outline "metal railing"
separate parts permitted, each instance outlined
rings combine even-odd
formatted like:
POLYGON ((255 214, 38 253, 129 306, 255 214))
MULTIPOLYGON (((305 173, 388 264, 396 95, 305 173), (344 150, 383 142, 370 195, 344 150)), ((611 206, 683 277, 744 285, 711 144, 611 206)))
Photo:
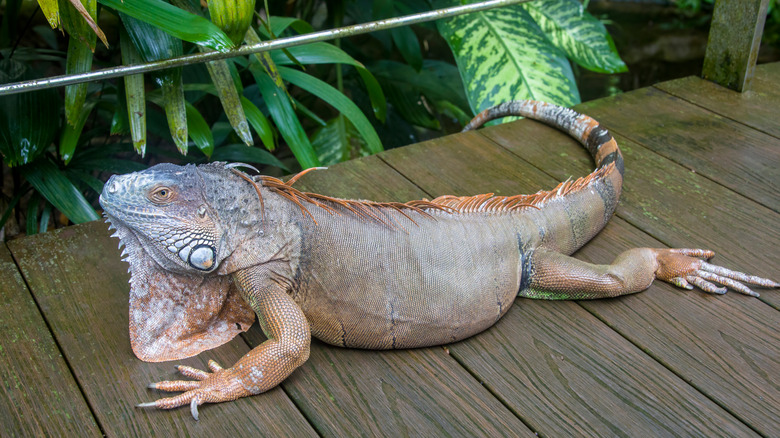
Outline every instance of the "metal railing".
POLYGON ((490 0, 399 17, 381 20, 338 28, 267 41, 251 45, 245 45, 229 51, 196 53, 159 61, 103 69, 90 72, 67 75, 0 85, 0 96, 36 90, 58 87, 92 81, 102 80, 134 74, 145 73, 168 68, 247 55, 311 43, 324 41, 440 19, 499 7, 528 2, 532 0, 490 0))

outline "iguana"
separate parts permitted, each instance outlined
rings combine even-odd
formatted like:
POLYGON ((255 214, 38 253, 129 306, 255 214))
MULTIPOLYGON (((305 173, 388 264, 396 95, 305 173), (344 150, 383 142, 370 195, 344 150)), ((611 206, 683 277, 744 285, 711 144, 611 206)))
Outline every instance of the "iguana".
POLYGON ((587 148, 598 166, 590 175, 532 195, 498 196, 491 194, 464 197, 448 196, 402 203, 347 200, 297 190, 292 185, 305 171, 286 181, 267 176, 251 176, 226 163, 179 166, 163 163, 140 172, 111 177, 99 200, 130 265, 130 335, 133 352, 144 361, 165 361, 187 357, 220 345, 251 326, 255 313, 268 339, 227 369, 210 360, 208 372, 180 365, 179 372, 193 381, 163 381, 149 387, 184 393, 138 406, 168 409, 188 404, 197 420, 197 405, 226 401, 267 391, 280 383, 308 359, 312 335, 332 345, 369 349, 401 349, 453 343, 476 334, 495 324, 508 310, 516 296, 545 299, 588 299, 614 297, 644 290, 657 278, 688 290, 696 286, 709 293, 724 294, 727 287, 748 295, 758 295, 742 283, 774 288, 780 284, 706 263, 715 253, 699 249, 633 249, 620 254, 611 265, 595 265, 572 258, 570 254, 594 237, 613 215, 621 190, 624 168, 622 155, 613 137, 593 119, 569 109, 531 100, 502 104, 482 112, 464 128, 469 131, 495 118, 516 115, 541 121, 570 134, 587 148))

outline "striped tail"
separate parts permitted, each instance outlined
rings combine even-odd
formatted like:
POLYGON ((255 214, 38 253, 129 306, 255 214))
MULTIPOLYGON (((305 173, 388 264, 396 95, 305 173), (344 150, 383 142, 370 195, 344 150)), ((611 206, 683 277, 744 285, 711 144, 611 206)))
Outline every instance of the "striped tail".
POLYGON ((592 118, 571 109, 544 102, 529 100, 507 102, 482 111, 469 122, 463 130, 464 132, 476 129, 488 122, 495 119, 511 116, 520 116, 539 121, 565 132, 578 141, 587 149, 599 168, 614 162, 616 168, 622 177, 624 170, 623 157, 614 139, 608 131, 592 118))
POLYGON ((465 127, 463 131, 473 130, 494 119, 510 116, 521 116, 539 121, 565 132, 578 141, 586 148, 596 163, 596 169, 589 175, 573 182, 566 182, 548 193, 565 192, 559 199, 563 202, 547 202, 538 214, 545 217, 539 218, 548 230, 556 229, 558 231, 543 239, 545 247, 557 250, 562 253, 571 253, 589 240, 603 228, 614 213, 622 188, 624 165, 622 154, 611 134, 594 119, 570 109, 543 102, 529 100, 508 102, 488 109, 480 113, 465 127), (594 190, 569 190, 570 187, 584 188, 588 187, 594 190))

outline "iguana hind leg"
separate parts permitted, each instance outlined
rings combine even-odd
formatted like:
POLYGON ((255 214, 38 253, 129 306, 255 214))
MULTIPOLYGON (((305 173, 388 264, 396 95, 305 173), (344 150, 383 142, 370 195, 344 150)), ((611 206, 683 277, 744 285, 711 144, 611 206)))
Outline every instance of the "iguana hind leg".
POLYGON ((261 326, 268 339, 241 358, 233 367, 223 368, 213 360, 208 363, 211 373, 185 366, 177 366, 179 372, 194 381, 165 381, 151 384, 150 388, 166 391, 186 391, 181 394, 138 405, 140 407, 152 407, 168 409, 190 404, 193 417, 198 420, 197 406, 206 403, 218 403, 264 392, 275 387, 308 359, 311 339, 309 324, 300 308, 288 294, 289 283, 265 265, 235 272, 232 276, 242 295, 256 312, 261 326))
POLYGON ((520 291, 519 296, 542 299, 592 299, 612 297, 639 292, 649 287, 656 278, 686 289, 693 289, 692 284, 709 293, 724 294, 728 288, 747 295, 759 296, 743 283, 770 288, 780 287, 778 283, 771 280, 749 275, 710 264, 703 260, 714 256, 713 251, 697 249, 666 249, 638 248, 623 252, 609 265, 592 264, 552 251, 541 249, 533 252, 529 269, 530 281, 528 287, 520 291))

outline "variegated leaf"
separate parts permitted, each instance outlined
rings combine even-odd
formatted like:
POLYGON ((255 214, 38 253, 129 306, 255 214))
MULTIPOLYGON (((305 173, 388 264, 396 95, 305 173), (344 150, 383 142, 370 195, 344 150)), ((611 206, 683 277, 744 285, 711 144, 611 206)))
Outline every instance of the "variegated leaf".
MULTIPOLYGON (((571 106, 580 102, 579 95, 569 62, 561 51, 552 45, 527 11, 521 6, 512 6, 464 15, 437 22, 440 33, 444 36, 454 54, 464 82, 471 107, 475 113, 507 100, 533 99, 546 101, 564 106, 571 106)), ((437 7, 450 6, 460 2, 447 0, 437 2, 437 7)))
POLYGON ((523 5, 554 45, 563 50, 570 59, 583 67, 593 71, 604 73, 615 73, 627 71, 627 67, 619 56, 612 40, 602 23, 587 12, 582 4, 577 0, 538 0, 523 5))

